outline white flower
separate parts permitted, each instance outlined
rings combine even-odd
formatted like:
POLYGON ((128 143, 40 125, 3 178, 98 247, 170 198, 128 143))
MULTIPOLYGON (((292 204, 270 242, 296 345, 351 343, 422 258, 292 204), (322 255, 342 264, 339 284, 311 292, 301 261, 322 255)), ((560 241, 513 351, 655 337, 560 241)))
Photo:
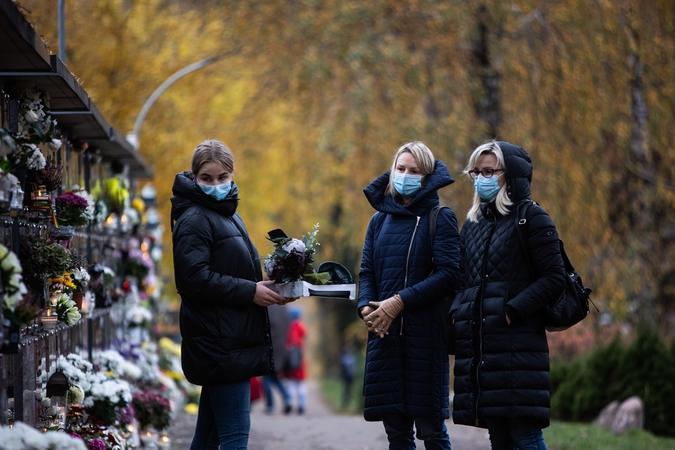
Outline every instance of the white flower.
POLYGON ((81 313, 75 309, 70 311, 66 314, 66 323, 69 325, 73 325, 77 323, 80 319, 81 317, 81 313))
POLYGON ((43 408, 47 408, 51 406, 51 400, 49 397, 45 397, 41 399, 41 405, 43 408))
POLYGON ((300 240, 293 238, 287 241, 282 247, 282 249, 288 252, 295 250, 295 251, 300 253, 304 253, 306 250, 305 244, 300 240))
POLYGON ((73 275, 74 279, 78 281, 80 285, 86 286, 90 280, 90 276, 87 270, 83 268, 79 267, 80 268, 75 268, 73 271, 73 275))
MULTIPOLYGON (((5 256, 0 256, 0 267, 3 271, 8 272, 12 272, 16 271, 21 272, 21 266, 19 260, 14 252, 8 251, 3 255, 5 256)), ((4 250, 8 250, 5 247, 4 250)))
POLYGON ((151 311, 141 306, 136 305, 129 309, 126 315, 126 319, 130 324, 141 325, 152 320, 153 316, 151 311))
POLYGON ((27 123, 31 124, 39 120, 39 116, 38 115, 35 111, 29 110, 24 113, 24 119, 25 119, 27 123))
POLYGON ((83 402, 85 395, 83 389, 78 385, 74 384, 69 388, 68 395, 69 401, 74 404, 79 404, 83 402))
POLYGON ((59 150, 62 144, 62 141, 54 138, 50 141, 49 146, 50 150, 55 151, 59 150))

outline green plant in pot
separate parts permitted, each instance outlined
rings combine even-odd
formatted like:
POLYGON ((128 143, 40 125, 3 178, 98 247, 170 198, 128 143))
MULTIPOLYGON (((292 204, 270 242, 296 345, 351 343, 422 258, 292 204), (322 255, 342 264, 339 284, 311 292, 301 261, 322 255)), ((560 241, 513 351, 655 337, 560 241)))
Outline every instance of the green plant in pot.
POLYGON ((24 280, 27 286, 36 296, 40 296, 44 299, 45 284, 47 279, 59 277, 66 273, 72 264, 72 259, 70 253, 64 247, 57 243, 52 243, 48 239, 32 235, 24 235, 21 240, 20 255, 24 271, 24 280))

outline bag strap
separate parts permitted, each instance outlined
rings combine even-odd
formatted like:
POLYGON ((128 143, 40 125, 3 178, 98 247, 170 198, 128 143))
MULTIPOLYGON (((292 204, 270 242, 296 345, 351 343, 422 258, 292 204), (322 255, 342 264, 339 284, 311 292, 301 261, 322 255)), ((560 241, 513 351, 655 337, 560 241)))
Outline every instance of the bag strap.
POLYGON ((429 222, 429 229, 430 241, 433 248, 433 243, 435 238, 437 225, 437 218, 439 213, 442 208, 446 208, 447 206, 437 205, 430 211, 429 222))
MULTIPOLYGON (((527 213, 528 209, 531 204, 537 204, 531 200, 524 204, 520 202, 517 206, 517 212, 515 216, 518 230, 518 237, 528 270, 533 277, 535 274, 534 265, 533 265, 527 244, 527 236, 525 228, 527 224, 527 213)), ((558 239, 560 250, 564 265, 565 271, 572 274, 575 270, 565 251, 563 241, 558 239)))
POLYGON ((534 269, 526 239, 527 212, 533 201, 530 200, 525 203, 518 203, 516 207, 516 211, 514 215, 516 227, 516 231, 525 262, 531 277, 534 278, 536 273, 534 269))

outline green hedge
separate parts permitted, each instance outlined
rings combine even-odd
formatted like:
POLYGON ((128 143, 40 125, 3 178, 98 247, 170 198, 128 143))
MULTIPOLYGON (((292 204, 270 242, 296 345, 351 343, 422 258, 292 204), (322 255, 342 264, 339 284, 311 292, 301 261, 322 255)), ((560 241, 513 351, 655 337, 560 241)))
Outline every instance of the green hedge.
POLYGON ((551 414, 554 419, 573 421, 592 421, 607 404, 614 400, 622 401, 631 396, 638 396, 643 400, 645 407, 645 428, 657 435, 675 436, 675 409, 672 403, 675 396, 675 340, 669 347, 651 330, 640 330, 632 344, 626 345, 617 337, 609 345, 570 361, 552 361, 551 370, 551 414))

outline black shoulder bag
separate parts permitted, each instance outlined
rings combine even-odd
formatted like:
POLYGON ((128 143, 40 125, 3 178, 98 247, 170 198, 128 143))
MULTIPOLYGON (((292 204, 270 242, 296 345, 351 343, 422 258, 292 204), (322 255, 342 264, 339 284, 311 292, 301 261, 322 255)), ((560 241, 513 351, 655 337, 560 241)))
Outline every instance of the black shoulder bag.
MULTIPOLYGON (((591 289, 583 285, 580 275, 575 270, 565 251, 563 241, 559 239, 558 240, 566 274, 567 274, 565 288, 558 298, 554 299, 547 304, 546 311, 545 325, 547 331, 563 331, 575 325, 585 318, 589 312, 589 301, 599 311, 590 299, 591 289)), ((529 201, 524 204, 518 204, 515 216, 518 237, 528 270, 534 280, 536 275, 530 255, 527 243, 527 211, 530 205, 535 202, 529 201)))
MULTIPOLYGON (((454 326, 451 322, 448 314, 454 298, 455 293, 453 291, 451 294, 443 297, 441 301, 443 315, 442 324, 442 333, 447 352, 450 355, 454 355, 455 351, 454 352, 455 331, 454 326)), ((441 205, 437 205, 431 210, 429 218, 429 230, 432 254, 432 262, 433 260, 433 246, 436 233, 437 218, 441 209, 446 207, 441 205)))

